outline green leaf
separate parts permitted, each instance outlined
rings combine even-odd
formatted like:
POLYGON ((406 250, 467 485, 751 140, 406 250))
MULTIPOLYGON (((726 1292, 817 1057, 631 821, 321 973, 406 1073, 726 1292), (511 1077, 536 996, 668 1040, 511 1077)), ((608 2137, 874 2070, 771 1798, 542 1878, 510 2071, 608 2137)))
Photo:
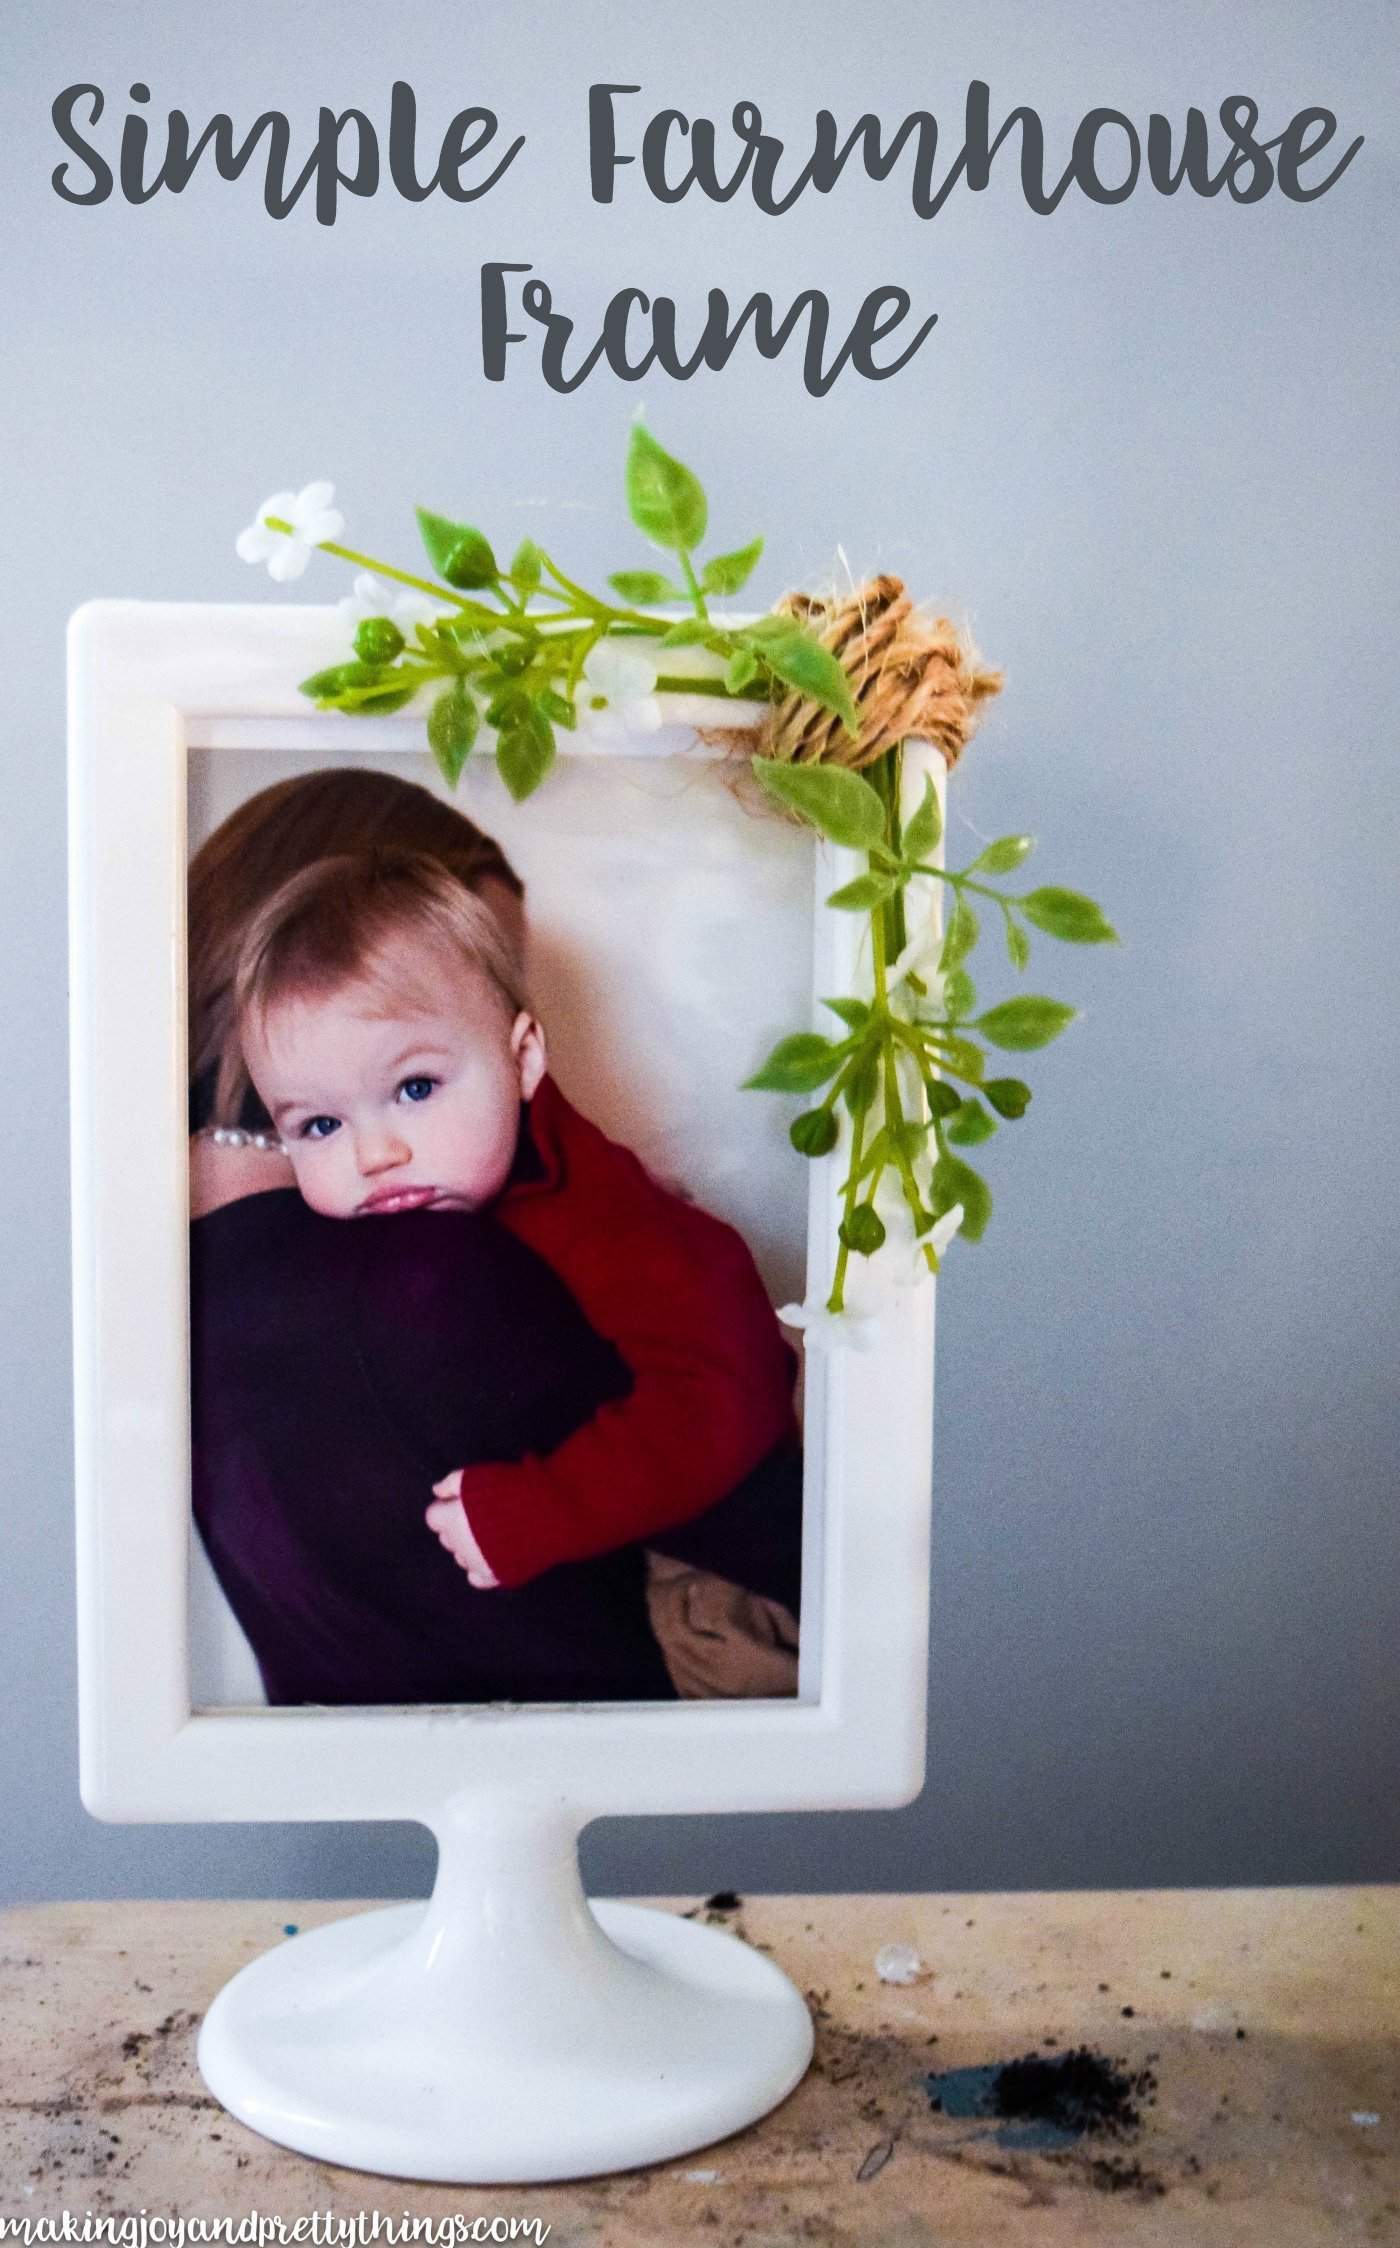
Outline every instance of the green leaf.
POLYGON ((962 1238, 970 1242, 980 1241, 991 1214, 992 1198, 985 1181, 969 1166, 955 1157, 943 1155, 934 1166, 932 1181, 932 1205, 936 1217, 940 1217, 960 1203, 964 1212, 960 1233, 962 1238))
POLYGON ((527 537, 521 541, 511 562, 509 574, 519 593, 527 598, 537 589, 542 575, 543 559, 541 551, 534 541, 527 537))
POLYGON ((986 847, 965 871, 1003 874, 1011 872, 1020 866, 1034 848, 1034 838, 1024 835, 1009 835, 995 840, 986 847))
POLYGON ((725 685, 731 694, 739 694, 758 677, 760 668, 758 660, 751 649, 740 646, 729 659, 724 674, 725 685))
POLYGON ((663 649, 705 644, 710 636, 709 628, 698 618, 691 617, 680 620, 669 628, 660 638, 656 645, 663 649))
POLYGON ((1025 930, 1008 914, 1005 918, 1005 927, 1007 950, 1013 966, 1019 970, 1024 970, 1028 963, 1030 955, 1030 942, 1025 930))
POLYGON ((956 968, 975 946, 979 933, 979 925, 974 911, 962 896, 958 895, 948 922, 938 960, 939 972, 946 973, 956 968))
POLYGON ((627 504, 633 523, 653 544, 675 552, 694 550, 704 538, 708 516, 705 491, 693 473, 659 445, 644 424, 637 420, 632 427, 626 473, 627 504))
POLYGON ((839 1226, 839 1237, 842 1243, 853 1252, 865 1256, 874 1255, 886 1240, 886 1229, 882 1220, 874 1208, 868 1204, 856 1206, 839 1226))
POLYGON ((988 1101, 1001 1117, 1013 1120, 1022 1117, 1032 1098, 1031 1089, 1023 1082, 1010 1077, 986 1081, 981 1090, 988 1101))
POLYGON ((450 585, 459 590, 478 589, 497 583, 499 572, 492 548, 481 532, 470 526, 457 523, 419 507, 415 510, 424 545, 435 570, 450 585))
POLYGON ((321 703, 330 702, 347 688, 373 677, 377 668, 357 662, 348 662, 321 670, 300 683, 298 692, 321 703))
POLYGON ((511 682, 498 687, 493 679, 481 683, 488 690, 495 689, 487 703, 485 715, 489 724, 502 731, 523 721, 532 707, 528 693, 511 682))
POLYGON ((607 582, 630 605, 653 604, 684 597, 683 590, 663 575, 651 571, 627 570, 612 574, 607 582))
POLYGON ((826 903, 829 907, 850 911, 870 911, 893 895, 897 886, 895 879, 886 875, 866 874, 855 879, 827 897, 826 903))
POLYGON ((976 1145, 989 1138, 997 1129, 996 1122, 975 1096, 964 1100, 946 1125, 946 1135, 949 1140, 961 1145, 976 1145))
POLYGON ((953 1087, 938 1078, 926 1077, 924 1082, 931 1115, 936 1118, 943 1119, 955 1113, 962 1105, 960 1096, 953 1087))
POLYGON ((769 640, 785 638, 800 628, 792 616, 784 613, 770 612, 759 617, 740 628, 739 637, 761 650, 769 640))
POLYGON ((942 821, 935 785, 932 777, 926 777, 924 798, 905 826, 902 841, 903 855, 908 862, 925 861, 937 847, 942 835, 942 821))
POLYGON ((703 567, 700 578, 701 589, 706 595, 729 596, 740 591, 749 578, 761 555, 764 542, 760 536, 745 547, 710 559, 703 567))
POLYGON ((879 1050, 873 1047, 859 1057, 843 1089, 843 1097, 849 1113, 854 1117, 866 1113, 872 1106, 878 1089, 879 1073, 879 1050))
POLYGON ((1023 896, 1018 902, 1022 912, 1032 925, 1061 940, 1076 943, 1118 942, 1117 933, 1106 920, 1097 904, 1086 896, 1065 888, 1044 887, 1023 896))
POLYGON ((843 1057, 843 1049, 817 1033, 797 1033, 780 1040, 757 1073, 744 1082, 744 1089, 761 1089, 790 1093, 812 1092, 835 1074, 843 1057))
POLYGON ((831 1109, 822 1108, 805 1112, 797 1117, 789 1127, 789 1138, 798 1152, 809 1158, 817 1158, 831 1151, 839 1136, 839 1125, 831 1109))
POLYGON ((957 1019, 970 1014, 976 1004, 976 991, 972 980, 965 970, 958 968, 950 972, 944 980, 942 996, 945 1014, 951 1019, 957 1019))
POLYGON ((553 723, 572 729, 577 725, 577 713, 573 703, 553 689, 545 688, 540 691, 537 698, 538 707, 553 723))
POLYGON ((862 777, 843 768, 818 764, 800 764, 754 757, 752 768, 761 785, 775 800, 793 810, 833 842, 860 850, 884 839, 885 811, 879 795, 862 777))
POLYGON ((849 1029, 858 1030, 863 1028, 870 1014, 869 1002, 856 998, 825 999, 822 1004, 829 1008, 849 1029))
POLYGON ((438 767, 450 786, 455 786, 477 735, 479 718, 476 702, 463 683, 459 681, 437 697, 428 715, 427 728, 429 744, 438 767))
POLYGON ((406 688, 390 687, 383 691, 361 694, 350 708, 358 715, 390 715, 403 708, 412 701, 416 689, 411 686, 406 688))
POLYGON ((792 622, 784 634, 763 637, 758 653, 774 675, 806 697, 839 715, 851 737, 858 733, 858 721, 848 679, 834 655, 811 634, 792 622))
POLYGON ((1006 1001, 979 1017, 974 1025, 991 1044, 1008 1051, 1029 1051, 1041 1048, 1059 1036, 1076 1014, 1075 1009, 1047 997, 1028 995, 1006 1001))
POLYGON ((530 705, 522 716, 503 729, 497 741, 497 763, 502 777, 513 799, 519 803, 535 791, 548 772, 555 758, 554 734, 549 719, 537 705, 530 705))

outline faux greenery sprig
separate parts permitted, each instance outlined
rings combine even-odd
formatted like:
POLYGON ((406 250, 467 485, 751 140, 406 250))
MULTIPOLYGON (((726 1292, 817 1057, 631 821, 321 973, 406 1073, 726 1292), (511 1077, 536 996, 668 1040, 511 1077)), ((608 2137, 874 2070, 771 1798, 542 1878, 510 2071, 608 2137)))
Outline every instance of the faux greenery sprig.
MULTIPOLYGON (((356 585, 369 610, 356 625, 352 656, 301 683, 317 707, 361 715, 387 715, 431 689, 427 739, 442 775, 455 788, 484 718, 495 730, 498 769, 517 801, 533 793, 551 768, 558 727, 659 725, 658 692, 779 702, 792 693, 837 715, 852 739, 861 721, 847 672, 813 632, 787 613, 731 625, 708 604, 741 591, 761 555, 763 540, 703 559, 709 509, 701 482, 636 422, 625 471, 629 515, 647 540, 674 558, 679 579, 651 570, 619 570, 608 579, 614 601, 590 593, 527 537, 504 569, 480 529, 421 508, 417 519, 435 580, 401 570, 344 546, 329 484, 274 495, 239 539, 238 552, 284 581, 300 575, 315 547, 374 574, 356 585), (683 650, 703 647, 723 669, 687 672, 683 650), (688 603, 680 620, 648 612, 648 604, 688 603), (408 590, 391 596, 375 580, 408 590)), ((790 1095, 823 1094, 790 1125, 792 1144, 809 1159, 831 1154, 850 1120, 837 1260, 826 1307, 792 1307, 810 1343, 854 1328, 843 1315, 850 1256, 871 1258, 902 1235, 906 1278, 933 1271, 954 1231, 979 1241, 991 1212, 991 1190, 961 1154, 1025 1113, 1032 1092, 1018 1077, 987 1075, 988 1047, 1019 1054, 1048 1045, 1074 1017, 1075 1009, 1043 995, 1012 997, 981 1012, 967 963, 982 934, 974 897, 996 908, 1013 969, 1027 967, 1031 928, 1073 944, 1117 941, 1093 900, 1058 886, 1012 894, 993 885, 1018 870, 1034 846, 1028 835, 1001 836, 957 873, 932 863, 943 836, 933 781, 907 823, 901 820, 901 748, 895 746, 860 773, 841 765, 754 757, 753 772, 775 803, 834 843, 864 854, 866 869, 828 898, 833 909, 869 916, 871 994, 826 1000, 846 1035, 802 1031, 782 1039, 747 1085, 790 1095), (909 939, 913 883, 942 883, 953 895, 941 941, 932 940, 931 892, 916 893, 926 925, 909 939)))
MULTIPOLYGON (((335 533, 304 540, 429 599, 444 613, 417 619, 405 631, 391 615, 368 615, 355 632, 352 657, 303 681, 302 690, 322 708, 377 716, 397 711, 425 689, 437 689, 427 719, 429 744, 446 781, 455 786, 484 719, 497 731, 496 755, 502 778, 517 801, 534 792, 555 761, 557 728, 574 729, 580 715, 608 710, 625 723, 628 703, 645 701, 648 676, 652 691, 770 700, 791 688, 839 715, 853 735, 857 719, 847 676, 814 634, 793 618, 771 615, 737 627, 711 615, 709 602, 741 591, 761 555, 763 540, 702 560, 709 508, 701 482, 638 422, 633 425, 625 476, 631 519, 651 543, 676 557, 681 583, 655 570, 618 570, 608 581, 616 601, 597 597, 565 573, 543 547, 527 537, 504 568, 481 530, 419 507, 417 521, 436 581, 386 565, 343 545, 335 533), (677 667, 644 671, 594 659, 596 651, 618 641, 681 657, 677 667), (723 675, 687 676, 681 651, 700 646, 723 659, 723 675), (639 604, 688 601, 691 613, 677 621, 645 613, 639 604)), ((270 500, 239 543, 247 559, 277 561, 279 541, 298 539, 297 521, 270 500)), ((294 508, 307 495, 285 495, 294 508)))
POLYGON ((1117 936, 1091 898, 1057 886, 1008 895, 984 879, 1016 872, 1034 847, 1028 835, 998 837, 959 873, 930 863, 941 841, 941 817, 932 779, 906 825, 899 818, 901 753, 895 749, 871 768, 871 778, 837 767, 754 760, 755 772, 768 793, 834 843, 865 853, 866 870, 827 898, 834 909, 870 915, 872 996, 825 1001, 846 1029, 844 1039, 806 1031, 782 1039, 748 1085, 795 1095, 827 1089, 789 1128, 794 1147, 811 1158, 829 1153, 839 1139, 838 1103, 851 1117, 851 1137, 837 1259, 827 1312, 842 1312, 849 1257, 873 1255, 885 1245, 893 1219, 928 1270, 935 1271, 955 1210, 965 1239, 980 1241, 991 1213, 991 1190, 955 1149, 977 1145, 1026 1112, 1032 1091, 1020 1078, 987 1075, 987 1046, 1019 1054, 1047 1046, 1074 1019, 1075 1009, 1040 994, 1013 997, 981 1013, 967 962, 982 932, 972 896, 990 899, 1001 914, 1011 965, 1024 970, 1030 956, 1029 926, 1070 943, 1114 942, 1117 936), (940 944, 907 933, 906 894, 918 878, 945 884, 954 898, 940 944), (887 1179, 898 1193, 881 1199, 887 1179))

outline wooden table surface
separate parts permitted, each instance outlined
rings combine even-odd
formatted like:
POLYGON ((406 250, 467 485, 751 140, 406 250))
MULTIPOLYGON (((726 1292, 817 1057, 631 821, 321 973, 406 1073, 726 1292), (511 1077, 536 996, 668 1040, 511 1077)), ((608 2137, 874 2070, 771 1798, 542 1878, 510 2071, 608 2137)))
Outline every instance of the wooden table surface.
POLYGON ((809 1996, 818 2024, 816 2063, 801 2087, 767 2120, 719 2146, 644 2172, 556 2187, 427 2188, 326 2166, 280 2150, 234 2122, 207 2095, 193 2058, 198 2020, 222 1982, 252 1955, 358 1906, 324 1903, 85 1903, 16 1908, 0 1917, 0 2215, 310 2216, 314 2212, 539 2217, 554 2248, 648 2248, 692 2241, 710 2248, 962 2248, 962 2244, 1195 2243, 1286 2248, 1400 2240, 1400 1888, 1046 1895, 763 1898, 711 1917, 769 1949, 809 1996), (1038 2149, 996 2120, 935 2111, 928 2076, 1084 2046, 1158 2080, 1137 2132, 1038 2149), (890 1942, 914 1947, 925 1969, 910 1986, 880 1981, 875 1955, 890 1942))

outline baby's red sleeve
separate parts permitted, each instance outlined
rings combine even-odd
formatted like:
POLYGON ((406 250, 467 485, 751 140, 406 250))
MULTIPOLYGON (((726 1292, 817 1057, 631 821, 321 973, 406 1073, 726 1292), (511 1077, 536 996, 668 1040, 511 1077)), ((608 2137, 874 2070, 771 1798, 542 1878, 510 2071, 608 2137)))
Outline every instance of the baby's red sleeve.
POLYGON ((502 1586, 517 1586, 558 1563, 584 1559, 686 1522, 725 1497, 793 1428, 794 1355, 785 1344, 753 1260, 737 1232, 657 1186, 635 1159, 588 1128, 594 1143, 563 1198, 552 1194, 501 1205, 500 1220, 538 1249, 570 1289, 595 1331, 614 1344, 634 1377, 628 1397, 607 1405, 549 1455, 465 1469, 461 1493, 471 1529, 502 1586))

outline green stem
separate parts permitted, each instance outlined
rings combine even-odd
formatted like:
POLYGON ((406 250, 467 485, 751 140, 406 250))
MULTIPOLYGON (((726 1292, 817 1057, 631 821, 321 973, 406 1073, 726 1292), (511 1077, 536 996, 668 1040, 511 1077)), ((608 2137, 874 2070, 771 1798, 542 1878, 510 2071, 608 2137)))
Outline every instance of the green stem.
MULTIPOLYGON (((861 1111, 854 1117, 850 1168, 844 1190, 843 1217, 848 1220, 853 1212, 858 1198, 858 1181, 867 1112, 861 1111)), ((833 1313, 839 1313, 844 1309, 843 1292, 850 1251, 842 1241, 839 1245, 831 1292, 825 1309, 833 1313)))
POLYGON ((582 587, 567 577, 547 553, 541 550, 541 558, 543 566, 558 585, 577 602, 590 609, 598 607, 595 597, 591 595, 582 587))
POLYGON ((723 681, 712 677, 688 678, 679 675, 663 674, 658 676, 656 683, 656 692, 690 693, 726 699, 748 699, 745 697, 733 697, 723 681))
POLYGON ((701 622, 708 624, 710 620, 705 598, 694 570, 688 550, 680 549, 680 558, 687 588, 690 593, 697 616, 701 622))
POLYGON ((1008 899, 1007 895, 974 880, 968 874, 955 872, 919 862, 911 868, 909 872, 929 876, 947 883, 959 890, 966 889, 993 900, 1005 910, 1007 904, 1021 902, 1021 894, 1014 894, 1008 899))
MULTIPOLYGON (((899 1042, 897 1020, 889 1013, 886 984, 883 919, 887 908, 881 907, 872 917, 872 943, 877 1003, 885 1016, 885 1037, 883 1057, 885 1123, 887 1127, 906 1204, 915 1223, 922 1215, 922 1204, 912 1164, 902 1139, 904 1117, 896 1063, 896 1047, 899 1042)), ((880 1176, 878 1172, 869 1197, 873 1205, 880 1176)))
MULTIPOLYGON (((433 581, 412 574, 334 541, 323 541, 317 550, 336 556, 373 573, 426 594, 437 602, 449 602, 460 608, 480 615, 498 626, 508 621, 505 615, 473 601, 433 581)), ((277 518, 265 517, 266 527, 288 535, 293 535, 293 526, 277 518)))
MULTIPOLYGON (((937 1039, 941 1035, 937 1026, 930 1025, 912 1026, 892 1017, 892 1030, 896 1040, 914 1054, 922 1067, 936 1066, 940 1075, 980 1090, 981 1082, 952 1066, 941 1053, 935 1052, 931 1055, 925 1051, 924 1038, 931 1037, 937 1039)), ((959 1033, 946 1033, 948 1037, 959 1033)))
MULTIPOLYGON (((874 763, 870 776, 885 806, 887 841, 897 863, 901 846, 902 822, 900 806, 902 789, 902 744, 897 744, 874 763)), ((895 958, 907 942, 904 888, 902 884, 882 909, 884 916, 890 959, 895 958)))

